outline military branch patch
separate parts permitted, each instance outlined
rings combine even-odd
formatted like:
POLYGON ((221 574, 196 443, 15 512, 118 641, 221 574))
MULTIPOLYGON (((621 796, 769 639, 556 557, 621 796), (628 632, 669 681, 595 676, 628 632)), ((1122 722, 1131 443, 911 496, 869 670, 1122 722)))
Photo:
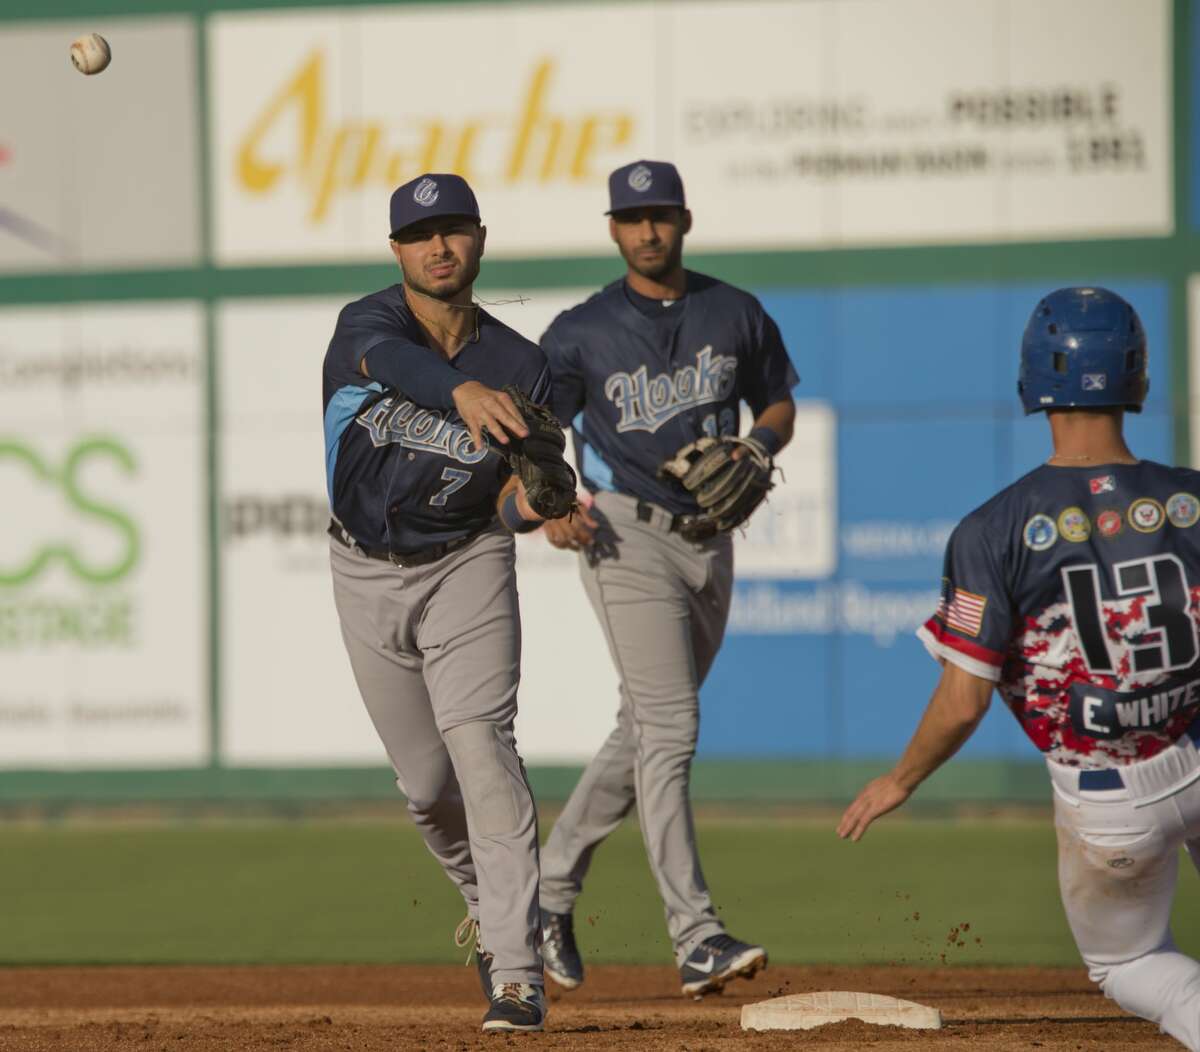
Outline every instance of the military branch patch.
POLYGON ((1109 509, 1101 512, 1097 515, 1095 521, 1097 530, 1101 536, 1107 538, 1116 537, 1123 529, 1123 519, 1119 510, 1109 509))
POLYGON ((1186 529, 1194 525, 1200 518, 1200 499, 1189 493, 1181 492, 1173 495, 1166 501, 1166 513, 1169 520, 1175 527, 1186 529))
POLYGON ((1032 550, 1040 552, 1048 549, 1054 545, 1058 538, 1058 533, 1054 522, 1049 516, 1039 513, 1031 517, 1026 523, 1023 529, 1023 540, 1025 545, 1032 550))
POLYGON ((1163 524, 1165 516, 1163 507, 1158 501, 1151 498, 1139 498, 1130 505, 1127 516, 1130 525, 1136 530, 1143 533, 1149 533, 1158 530, 1163 524))
POLYGON ((1091 522, 1081 508, 1072 506, 1066 509, 1059 515, 1057 525, 1059 534, 1067 541, 1079 543, 1087 540, 1091 534, 1091 522))
POLYGON ((1091 494, 1096 495, 1115 491, 1116 487, 1116 483, 1115 476, 1111 475, 1097 477, 1089 480, 1089 486, 1091 494))
POLYGON ((973 637, 978 636, 982 628, 983 614, 987 601, 985 597, 957 588, 944 614, 944 619, 947 626, 965 635, 973 637))

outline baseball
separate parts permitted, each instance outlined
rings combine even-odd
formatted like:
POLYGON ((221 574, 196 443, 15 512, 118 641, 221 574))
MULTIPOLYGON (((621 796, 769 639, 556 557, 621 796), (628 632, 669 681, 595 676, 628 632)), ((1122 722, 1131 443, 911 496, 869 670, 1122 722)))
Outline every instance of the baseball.
POLYGON ((70 46, 70 57, 75 68, 85 75, 93 75, 101 72, 108 67, 111 60, 111 49, 106 39, 95 32, 78 37, 70 46))

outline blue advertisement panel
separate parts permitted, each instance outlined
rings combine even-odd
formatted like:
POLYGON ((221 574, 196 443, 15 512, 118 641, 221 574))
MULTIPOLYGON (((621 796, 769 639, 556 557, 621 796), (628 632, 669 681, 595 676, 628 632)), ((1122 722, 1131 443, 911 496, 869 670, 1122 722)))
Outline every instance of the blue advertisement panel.
MULTIPOLYGON (((956 522, 1001 489, 1043 462, 1052 450, 1044 417, 1024 417, 1016 393, 1020 337, 1029 314, 1048 286, 1014 284, 758 292, 780 326, 802 381, 797 393, 805 406, 824 405, 835 422, 829 454, 800 464, 800 472, 830 472, 831 509, 837 555, 808 576, 738 575, 726 642, 702 692, 701 755, 792 755, 841 758, 890 756, 903 749, 937 680, 938 668, 912 633, 936 608, 945 543, 956 522)), ((1134 302, 1145 324, 1151 347, 1151 389, 1144 413, 1126 418, 1130 445, 1141 457, 1169 462, 1173 446, 1167 396, 1169 369, 1169 292, 1162 281, 1098 281, 1134 302)), ((1032 749, 1009 715, 997 704, 963 752, 978 757, 1032 758, 1032 749)), ((802 484, 794 469, 783 486, 802 484)))

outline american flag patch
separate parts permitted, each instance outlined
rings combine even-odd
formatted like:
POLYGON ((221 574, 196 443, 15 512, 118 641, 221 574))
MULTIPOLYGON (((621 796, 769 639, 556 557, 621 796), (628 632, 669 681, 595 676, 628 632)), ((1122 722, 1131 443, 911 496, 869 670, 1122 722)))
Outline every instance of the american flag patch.
POLYGON ((1115 482, 1115 477, 1111 475, 1096 477, 1089 480, 1090 491, 1093 495, 1097 495, 1115 491, 1116 487, 1115 482))
POLYGON ((978 595, 956 588, 948 606, 944 606, 943 618, 947 626, 967 636, 976 637, 981 630, 984 611, 987 601, 986 597, 978 595))

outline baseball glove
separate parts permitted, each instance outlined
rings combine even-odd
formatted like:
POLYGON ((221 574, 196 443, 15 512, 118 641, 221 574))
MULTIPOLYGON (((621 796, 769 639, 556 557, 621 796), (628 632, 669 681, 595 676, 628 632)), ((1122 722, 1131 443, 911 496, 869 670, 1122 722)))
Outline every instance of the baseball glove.
POLYGON ((722 532, 728 532, 745 522, 766 497, 773 484, 771 477, 774 469, 772 458, 756 440, 734 436, 703 437, 679 450, 675 457, 664 462, 659 469, 659 476, 673 478, 699 503, 699 514, 685 517, 678 531, 685 539, 693 541, 704 540, 722 532), (732 455, 739 449, 745 450, 736 461, 732 455))
POLYGON ((533 402, 522 390, 511 384, 502 389, 512 400, 530 433, 523 439, 511 434, 509 444, 501 448, 513 471, 521 480, 528 501, 533 510, 546 519, 562 518, 576 509, 576 474, 564 458, 566 438, 557 420, 549 410, 533 402))

